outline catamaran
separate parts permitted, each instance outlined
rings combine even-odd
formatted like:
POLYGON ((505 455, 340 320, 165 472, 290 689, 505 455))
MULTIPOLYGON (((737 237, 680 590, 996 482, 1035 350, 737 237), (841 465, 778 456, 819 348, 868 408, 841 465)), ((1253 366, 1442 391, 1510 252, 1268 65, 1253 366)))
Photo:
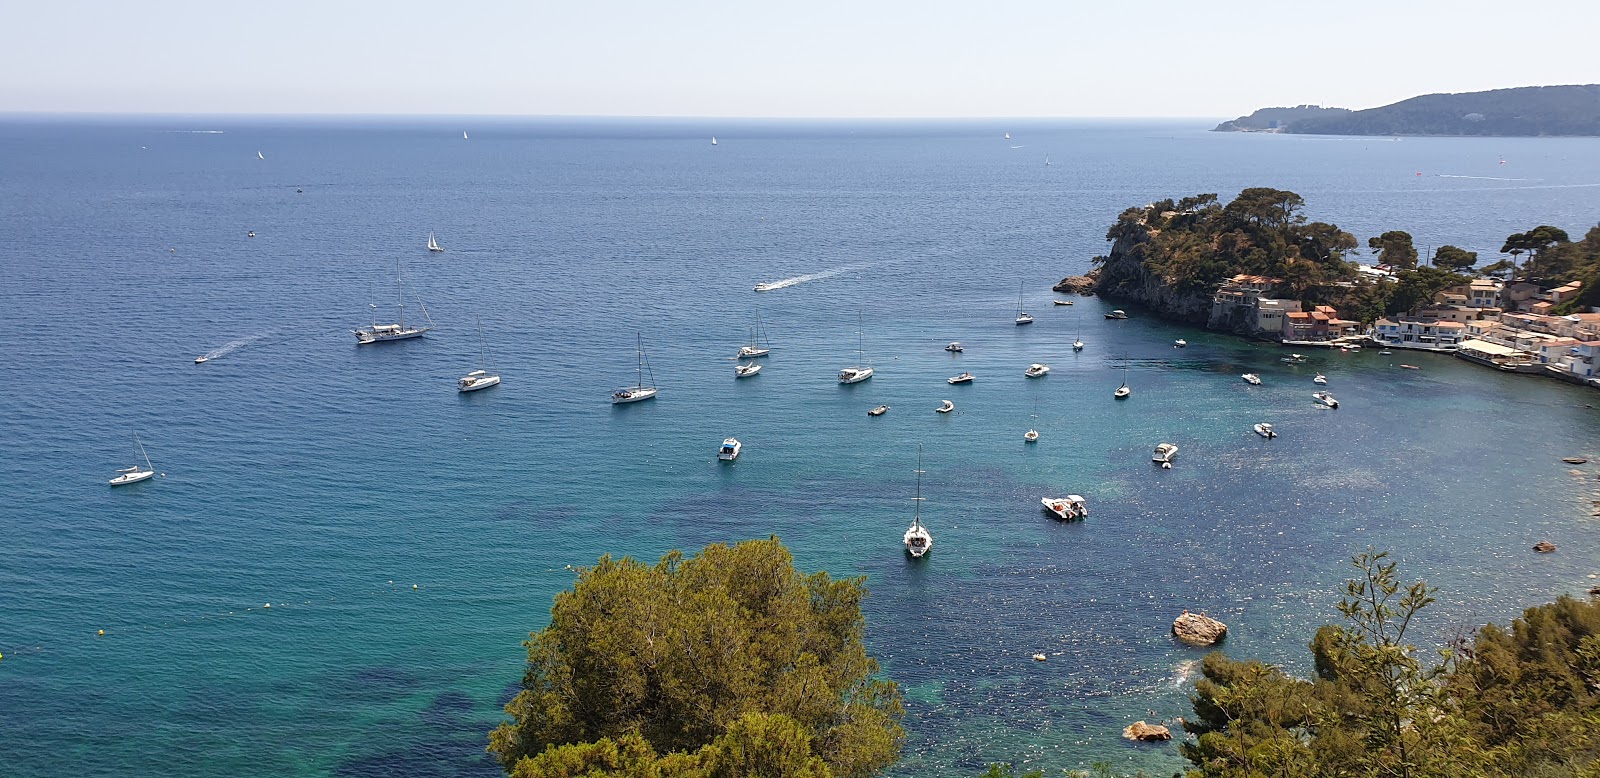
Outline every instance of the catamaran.
MULTIPOLYGON (((404 293, 400 265, 398 259, 396 263, 398 323, 390 324, 377 324, 374 318, 368 330, 353 330, 360 345, 414 338, 419 337, 434 328, 425 306, 419 298, 418 302, 424 318, 428 322, 426 326, 407 326, 404 317, 404 293)), ((368 305, 374 313, 378 307, 374 304, 368 305)))
POLYGON ((135 465, 117 470, 118 475, 109 480, 108 484, 114 487, 140 482, 152 478, 155 472, 147 454, 135 433, 134 440, 139 457, 144 459, 146 466, 142 469, 135 465))
POLYGON ((915 509, 913 523, 904 534, 903 541, 906 551, 914 558, 921 558, 930 551, 933 544, 931 533, 920 523, 920 505, 923 500, 920 495, 920 487, 921 477, 925 471, 922 468, 921 447, 919 443, 918 453, 917 490, 914 499, 915 509))
POLYGON ((870 379, 874 373, 874 368, 869 364, 863 368, 860 364, 864 356, 864 336, 860 328, 860 318, 858 313, 858 364, 841 370, 838 375, 839 384, 854 384, 870 379))
POLYGON ((480 361, 479 369, 475 370, 458 380, 458 390, 463 393, 477 391, 498 385, 501 379, 497 371, 492 372, 487 369, 486 345, 481 324, 481 318, 478 318, 477 325, 480 342, 480 361))
POLYGON ((655 398, 658 391, 654 384, 653 373, 649 368, 642 346, 642 333, 637 336, 636 354, 637 360, 636 370, 637 377, 635 386, 616 390, 611 397, 612 404, 621 404, 637 402, 655 398), (650 385, 646 386, 643 379, 648 370, 651 380, 650 385))
POLYGON ((427 250, 431 252, 440 253, 444 252, 444 250, 438 243, 434 233, 430 231, 427 242, 427 250))

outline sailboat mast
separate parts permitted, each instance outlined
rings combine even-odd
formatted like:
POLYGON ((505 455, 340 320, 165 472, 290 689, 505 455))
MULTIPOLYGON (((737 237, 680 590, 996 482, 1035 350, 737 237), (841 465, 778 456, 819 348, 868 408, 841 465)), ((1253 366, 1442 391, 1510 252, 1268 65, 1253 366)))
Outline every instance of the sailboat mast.
POLYGON ((643 374, 642 357, 642 332, 636 335, 637 340, 636 347, 636 389, 643 389, 642 378, 643 374))
POLYGON ((922 468, 922 449, 919 443, 918 452, 918 467, 915 472, 917 476, 916 495, 914 499, 914 527, 920 528, 920 504, 923 499, 920 495, 920 486, 922 475, 925 472, 922 468))
POLYGON ((480 368, 487 369, 486 358, 486 347, 483 330, 481 324, 481 315, 475 315, 480 341, 480 368))
POLYGON ((400 261, 397 257, 396 264, 397 290, 397 308, 399 320, 398 324, 401 330, 404 330, 403 282, 401 279, 401 266, 400 261))
POLYGON ((147 464, 147 468, 153 472, 153 466, 150 461, 147 453, 143 447, 141 442, 138 438, 136 432, 134 436, 136 445, 141 455, 145 460, 147 464))

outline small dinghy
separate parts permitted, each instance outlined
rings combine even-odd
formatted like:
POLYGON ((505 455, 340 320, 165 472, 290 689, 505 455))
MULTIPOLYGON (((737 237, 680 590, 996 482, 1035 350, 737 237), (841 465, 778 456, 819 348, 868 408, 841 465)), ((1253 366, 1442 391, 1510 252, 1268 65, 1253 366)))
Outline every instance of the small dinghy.
POLYGON ((1420 370, 1421 368, 1417 366, 1406 364, 1402 364, 1398 366, 1403 369, 1416 370, 1420 370))
POLYGON ((1186 340, 1182 339, 1178 339, 1174 341, 1174 348, 1185 348, 1188 344, 1186 340))
POLYGON ((1074 304, 1074 301, 1066 300, 1056 299, 1052 301, 1055 305, 1062 306, 1070 306, 1074 304))
POLYGON ((955 409, 954 403, 947 399, 941 401, 941 403, 935 410, 939 413, 949 413, 955 409))
POLYGON ((873 417, 882 416, 890 410, 890 406, 886 405, 880 405, 868 411, 866 414, 873 417))

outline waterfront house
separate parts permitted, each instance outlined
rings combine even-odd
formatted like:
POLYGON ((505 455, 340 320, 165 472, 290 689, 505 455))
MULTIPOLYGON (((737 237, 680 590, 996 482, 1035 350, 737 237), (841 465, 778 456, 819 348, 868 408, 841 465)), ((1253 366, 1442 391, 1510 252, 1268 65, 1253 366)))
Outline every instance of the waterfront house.
POLYGON ((1474 308, 1499 308, 1502 283, 1495 279, 1473 279, 1471 282, 1448 288, 1442 294, 1461 297, 1460 304, 1474 308))
POLYGON ((1549 290, 1546 296, 1547 301, 1554 306, 1558 306, 1578 296, 1581 292, 1582 282, 1578 281, 1573 281, 1562 286, 1549 290))
POLYGON ((1260 297, 1256 299, 1256 327, 1257 331, 1278 333, 1284 331, 1284 323, 1286 314, 1302 311, 1300 301, 1284 300, 1260 297))
POLYGON ((1372 339, 1385 346, 1428 350, 1451 351, 1457 350, 1466 338, 1467 326, 1464 322, 1445 321, 1434 318, 1404 317, 1382 317, 1376 321, 1372 331, 1372 339))
MULTIPOLYGON (((1272 324, 1277 325, 1281 318, 1278 314, 1290 310, 1289 304, 1273 300, 1267 295, 1273 288, 1282 283, 1280 279, 1262 276, 1240 274, 1234 276, 1220 286, 1213 295, 1213 302, 1208 324, 1211 328, 1226 329, 1252 328, 1261 332, 1261 300, 1268 300, 1266 319, 1272 324)), ((1280 326, 1273 326, 1267 331, 1275 334, 1280 331, 1280 326)), ((1299 303, 1295 301, 1292 305, 1293 310, 1299 310, 1299 303)))

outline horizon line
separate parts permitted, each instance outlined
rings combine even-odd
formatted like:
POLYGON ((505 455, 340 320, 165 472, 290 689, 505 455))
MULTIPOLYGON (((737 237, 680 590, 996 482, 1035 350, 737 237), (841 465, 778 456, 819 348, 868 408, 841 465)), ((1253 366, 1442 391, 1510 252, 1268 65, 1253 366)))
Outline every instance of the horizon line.
POLYGON ((380 119, 476 119, 499 120, 534 119, 592 120, 719 121, 1014 121, 1020 122, 1073 120, 1082 121, 1155 120, 1187 121, 1213 121, 1224 116, 1157 116, 1151 115, 1039 116, 775 116, 739 115, 590 114, 440 113, 419 114, 375 112, 370 113, 290 112, 170 111, 0 110, 0 119, 23 117, 74 117, 97 118, 132 117, 157 118, 289 118, 347 119, 357 118, 380 119))

